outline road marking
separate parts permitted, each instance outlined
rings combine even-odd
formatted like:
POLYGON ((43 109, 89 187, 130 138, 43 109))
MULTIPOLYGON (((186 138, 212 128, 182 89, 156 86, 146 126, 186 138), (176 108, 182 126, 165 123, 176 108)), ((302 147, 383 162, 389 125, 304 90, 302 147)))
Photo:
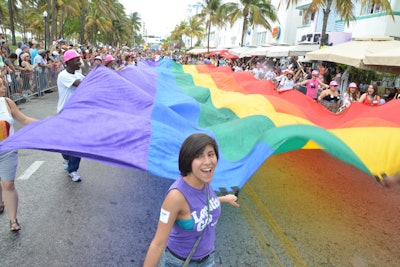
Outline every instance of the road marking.
POLYGON ((45 161, 36 161, 30 165, 23 173, 23 174, 18 177, 17 180, 25 180, 29 179, 32 175, 34 173, 39 169, 44 162, 45 161))
POLYGON ((243 219, 244 219, 247 224, 251 226, 248 230, 253 237, 255 239, 260 252, 265 260, 265 266, 276 266, 283 267, 282 263, 274 248, 269 244, 271 243, 263 232, 255 217, 250 209, 252 208, 252 204, 250 200, 246 201, 247 198, 244 194, 243 196, 244 191, 242 191, 241 202, 241 211, 245 215, 243 219))
MULTIPOLYGON (((247 196, 250 201, 252 205, 251 209, 257 213, 257 214, 268 227, 285 252, 286 256, 290 259, 294 266, 307 266, 307 264, 299 252, 286 235, 275 220, 273 216, 268 209, 262 202, 253 188, 247 182, 242 189, 243 193, 247 196)), ((269 242, 266 237, 260 230, 262 227, 259 226, 256 221, 252 221, 252 227, 256 229, 258 232, 256 240, 259 242, 262 241, 261 245, 262 244, 268 244, 269 242)), ((270 250, 273 254, 274 259, 277 255, 275 251, 271 246, 270 250)), ((283 261, 279 262, 279 266, 283 266, 283 261)))

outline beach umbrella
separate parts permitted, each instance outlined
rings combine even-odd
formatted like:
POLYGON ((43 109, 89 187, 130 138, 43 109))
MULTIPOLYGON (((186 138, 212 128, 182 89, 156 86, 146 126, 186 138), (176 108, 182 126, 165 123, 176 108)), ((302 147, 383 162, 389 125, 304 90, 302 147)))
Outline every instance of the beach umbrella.
POLYGON ((392 49, 398 49, 400 46, 400 42, 391 37, 366 37, 364 38, 355 38, 351 41, 332 46, 326 47, 306 54, 306 59, 320 61, 325 61, 338 63, 369 70, 399 73, 400 68, 398 60, 396 64, 396 58, 387 61, 386 64, 379 64, 385 62, 385 59, 390 59, 390 51, 395 51, 392 49))

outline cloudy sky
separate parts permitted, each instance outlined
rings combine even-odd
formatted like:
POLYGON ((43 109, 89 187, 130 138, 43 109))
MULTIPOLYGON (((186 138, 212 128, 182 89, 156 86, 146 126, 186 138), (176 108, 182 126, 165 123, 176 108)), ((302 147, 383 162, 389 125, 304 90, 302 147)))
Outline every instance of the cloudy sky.
POLYGON ((124 5, 126 13, 130 14, 133 12, 138 12, 142 20, 146 26, 148 35, 157 35, 163 37, 168 36, 175 26, 181 22, 185 17, 187 5, 199 2, 195 0, 124 0, 119 0, 120 3, 124 5))

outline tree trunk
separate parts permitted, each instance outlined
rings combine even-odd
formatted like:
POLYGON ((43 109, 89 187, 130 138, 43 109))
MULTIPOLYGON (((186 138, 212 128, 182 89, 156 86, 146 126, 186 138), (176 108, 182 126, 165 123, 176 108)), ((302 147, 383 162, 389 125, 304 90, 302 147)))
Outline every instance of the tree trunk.
MULTIPOLYGON (((22 20, 21 22, 22 32, 23 43, 27 44, 26 43, 28 42, 27 38, 26 27, 26 22, 22 20)), ((25 10, 24 8, 21 9, 22 15, 23 19, 24 18, 26 17, 25 10)))
POLYGON ((85 5, 82 9, 80 20, 80 31, 79 35, 80 43, 82 44, 84 43, 85 35, 84 37, 85 27, 85 20, 87 11, 87 7, 85 5))
POLYGON ((208 27, 208 34, 207 47, 207 51, 209 54, 210 50, 209 52, 210 44, 210 36, 211 26, 211 22, 209 22, 208 27))
POLYGON ((324 9, 323 14, 323 23, 321 32, 320 43, 320 47, 325 45, 328 44, 328 40, 325 38, 327 25, 328 20, 332 4, 333 1, 331 0, 327 0, 326 3, 326 9, 324 9))
POLYGON ((8 5, 10 21, 10 28, 12 41, 12 45, 16 45, 15 31, 14 18, 14 8, 13 10, 14 5, 14 1, 10 0, 8 0, 8 5))
POLYGON ((47 6, 46 11, 48 15, 47 16, 45 19, 45 49, 47 49, 49 48, 51 44, 49 40, 50 40, 49 20, 51 12, 51 0, 47 0, 47 6))
POLYGON ((244 45, 244 41, 246 32, 247 24, 246 26, 247 17, 244 17, 243 25, 242 30, 241 42, 240 46, 243 47, 244 45))
POLYGON ((55 38, 56 40, 57 32, 57 13, 56 4, 56 0, 52 0, 52 23, 51 32, 49 38, 52 42, 55 38))
POLYGON ((61 18, 61 27, 59 35, 59 39, 63 38, 64 33, 65 21, 65 11, 62 11, 61 18))

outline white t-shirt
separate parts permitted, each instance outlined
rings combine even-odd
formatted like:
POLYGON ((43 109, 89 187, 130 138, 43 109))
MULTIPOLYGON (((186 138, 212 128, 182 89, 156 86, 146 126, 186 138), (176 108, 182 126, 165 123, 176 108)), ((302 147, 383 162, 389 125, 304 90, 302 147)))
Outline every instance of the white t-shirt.
POLYGON ((258 68, 254 68, 252 71, 253 74, 256 79, 260 79, 262 74, 263 74, 263 72, 261 68, 257 67, 258 68))
POLYGON ((22 49, 21 48, 17 48, 15 51, 15 52, 19 58, 20 53, 21 55, 22 49))
MULTIPOLYGON (((44 59, 40 54, 37 54, 34 59, 34 63, 33 65, 37 63, 41 66, 44 65, 48 64, 47 63, 44 59)), ((39 72, 42 72, 42 67, 39 67, 35 69, 39 72)))
POLYGON ((278 90, 280 92, 293 89, 294 85, 294 81, 293 78, 289 80, 287 77, 285 77, 281 80, 278 90))
POLYGON ((12 135, 14 132, 14 119, 7 109, 7 105, 8 105, 5 98, 4 97, 0 97, 0 120, 2 120, 6 121, 10 124, 9 135, 12 135))
POLYGON ((72 84, 77 80, 83 80, 85 76, 78 72, 75 72, 75 74, 68 73, 66 69, 62 71, 61 71, 58 76, 57 81, 58 92, 59 96, 57 108, 57 113, 59 113, 63 108, 75 91, 76 91, 77 87, 72 84))
POLYGON ((264 79, 267 80, 271 80, 276 79, 276 73, 272 70, 270 70, 266 72, 264 79))

